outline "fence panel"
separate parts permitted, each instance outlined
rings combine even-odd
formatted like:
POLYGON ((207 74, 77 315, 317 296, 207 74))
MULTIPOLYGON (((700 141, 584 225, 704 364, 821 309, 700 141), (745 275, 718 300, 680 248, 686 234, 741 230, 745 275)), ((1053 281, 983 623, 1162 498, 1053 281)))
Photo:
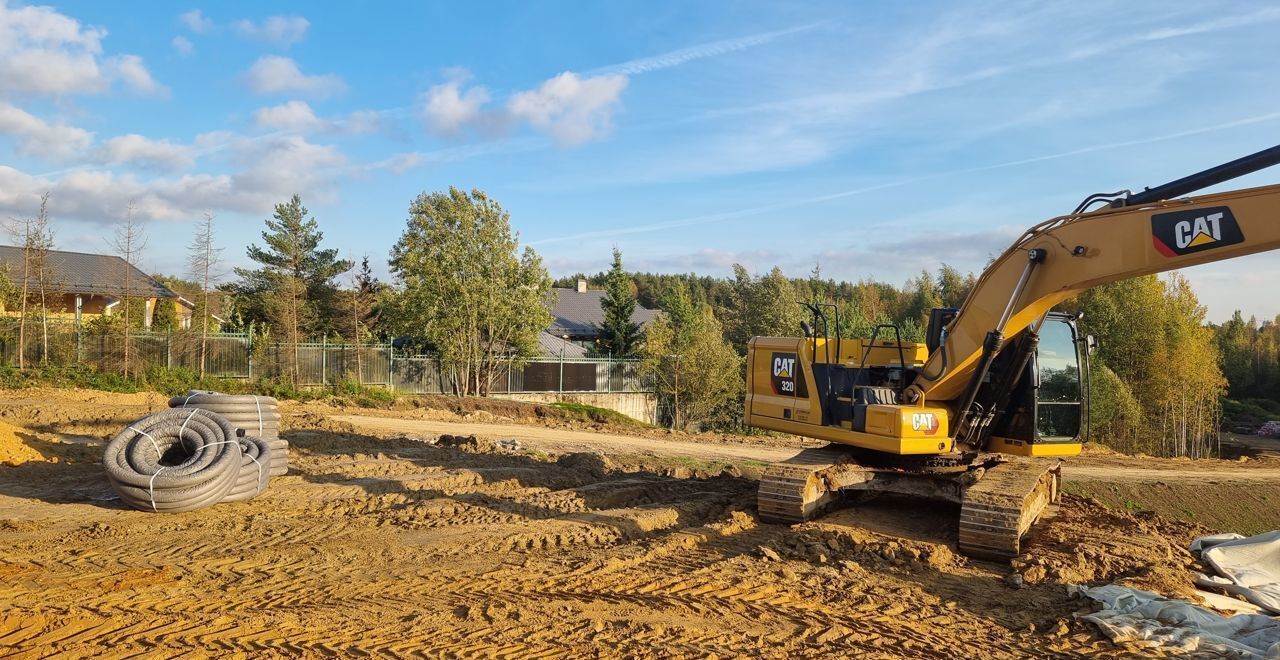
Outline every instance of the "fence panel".
MULTIPOLYGON (((431 356, 398 354, 390 344, 368 344, 358 349, 341 343, 307 342, 295 345, 273 342, 265 346, 254 346, 251 336, 241 333, 210 334, 205 341, 205 372, 208 376, 233 379, 286 378, 296 372, 299 385, 308 387, 333 385, 345 378, 357 378, 365 385, 382 386, 405 394, 449 394, 454 392, 453 376, 431 356)), ((626 360, 551 357, 528 360, 523 366, 499 370, 489 388, 489 393, 588 392, 652 392, 652 386, 640 375, 638 361, 626 360)), ((49 362, 56 365, 85 364, 105 371, 118 370, 124 359, 124 340, 119 336, 78 332, 70 324, 59 323, 48 328, 49 362)), ((130 362, 139 370, 152 366, 199 369, 201 337, 189 331, 173 333, 142 332, 129 335, 130 362)), ((0 325, 0 362, 17 365, 18 346, 16 328, 0 325)), ((28 364, 39 364, 43 356, 44 328, 28 326, 25 355, 28 364)))

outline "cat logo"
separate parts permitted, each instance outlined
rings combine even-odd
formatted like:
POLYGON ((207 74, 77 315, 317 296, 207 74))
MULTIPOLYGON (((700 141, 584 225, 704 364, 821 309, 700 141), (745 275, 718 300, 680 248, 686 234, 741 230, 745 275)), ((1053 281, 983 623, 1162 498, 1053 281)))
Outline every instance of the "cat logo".
POLYGON ((912 413, 912 431, 923 431, 925 435, 934 435, 938 429, 938 423, 935 413, 912 413))
POLYGON ((1243 242, 1244 237, 1229 207, 1212 207, 1196 210, 1157 214, 1152 216, 1153 245, 1158 252, 1167 257, 1173 257, 1243 242))
POLYGON ((798 355, 794 353, 779 353, 772 353, 771 385, 774 393, 778 395, 807 397, 807 390, 804 379, 798 372, 798 355))

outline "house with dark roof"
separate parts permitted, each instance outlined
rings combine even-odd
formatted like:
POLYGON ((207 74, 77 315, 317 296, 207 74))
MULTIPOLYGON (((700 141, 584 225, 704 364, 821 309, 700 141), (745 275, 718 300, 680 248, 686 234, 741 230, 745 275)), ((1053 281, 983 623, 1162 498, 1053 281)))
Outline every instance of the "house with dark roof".
MULTIPOLYGON (((126 296, 146 300, 143 327, 150 328, 158 304, 173 304, 181 327, 189 326, 194 304, 118 256, 66 251, 52 250, 47 253, 45 268, 48 291, 57 298, 48 307, 55 313, 74 317, 77 325, 87 317, 110 315, 126 296)), ((24 250, 20 247, 0 245, 0 272, 20 287, 24 271, 24 250)), ((0 308, 0 312, 10 316, 16 311, 0 308)), ((32 274, 29 283, 36 278, 32 274)))
MULTIPOLYGON (((606 292, 602 290, 588 290, 586 280, 578 280, 576 288, 553 288, 554 303, 551 307, 553 320, 550 326, 543 334, 551 337, 539 339, 545 354, 558 356, 566 343, 580 348, 583 356, 594 346, 605 319, 602 304, 606 292)), ((660 315, 659 311, 637 305, 632 314, 632 320, 643 329, 660 315)))

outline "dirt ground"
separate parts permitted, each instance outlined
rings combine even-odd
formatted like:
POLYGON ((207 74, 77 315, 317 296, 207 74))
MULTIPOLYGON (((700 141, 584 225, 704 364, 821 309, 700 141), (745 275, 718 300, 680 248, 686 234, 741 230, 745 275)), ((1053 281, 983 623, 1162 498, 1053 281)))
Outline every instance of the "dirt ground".
MULTIPOLYGON (((113 498, 99 464, 102 441, 129 421, 164 406, 164 396, 48 391, 0 392, 0 420, 12 426, 28 460, 0 466, 0 656, 24 657, 230 656, 234 657, 390 655, 444 657, 824 657, 850 655, 902 658, 1129 657, 1140 651, 1113 645, 1071 616, 1089 606, 1066 595, 1065 583, 1122 581, 1172 594, 1188 594, 1194 560, 1183 548, 1191 537, 1222 525, 1103 504, 1089 493, 1068 496, 1052 521, 1032 533, 1027 554, 1010 566, 965 559, 954 554, 954 507, 883 498, 793 528, 762 524, 754 517, 754 482, 734 461, 766 460, 796 441, 734 442, 671 438, 524 427, 467 419, 468 411, 395 421, 321 404, 285 406, 285 437, 292 443, 291 471, 253 501, 169 516, 126 510, 113 498), (464 431, 494 438, 528 436, 520 450, 432 445, 436 433, 464 431), (662 458, 671 452, 688 460, 674 464, 662 458)), ((1157 461, 1091 454, 1079 462, 1093 488, 1131 484, 1132 470, 1211 473, 1221 488, 1257 486, 1280 461, 1157 461)))

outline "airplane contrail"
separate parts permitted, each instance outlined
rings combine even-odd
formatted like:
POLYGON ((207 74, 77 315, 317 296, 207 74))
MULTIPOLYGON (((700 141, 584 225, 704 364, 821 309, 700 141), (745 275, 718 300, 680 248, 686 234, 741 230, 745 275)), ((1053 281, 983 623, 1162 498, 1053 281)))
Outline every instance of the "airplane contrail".
POLYGON ((541 245, 566 241, 644 233, 707 224, 765 213, 905 186, 934 179, 1012 167, 1066 158, 1079 155, 1161 142, 1280 119, 1280 111, 1157 136, 1088 146, 1068 151, 1031 157, 993 164, 963 168, 903 179, 791 201, 642 225, 579 233, 531 241, 529 245, 541 245))

